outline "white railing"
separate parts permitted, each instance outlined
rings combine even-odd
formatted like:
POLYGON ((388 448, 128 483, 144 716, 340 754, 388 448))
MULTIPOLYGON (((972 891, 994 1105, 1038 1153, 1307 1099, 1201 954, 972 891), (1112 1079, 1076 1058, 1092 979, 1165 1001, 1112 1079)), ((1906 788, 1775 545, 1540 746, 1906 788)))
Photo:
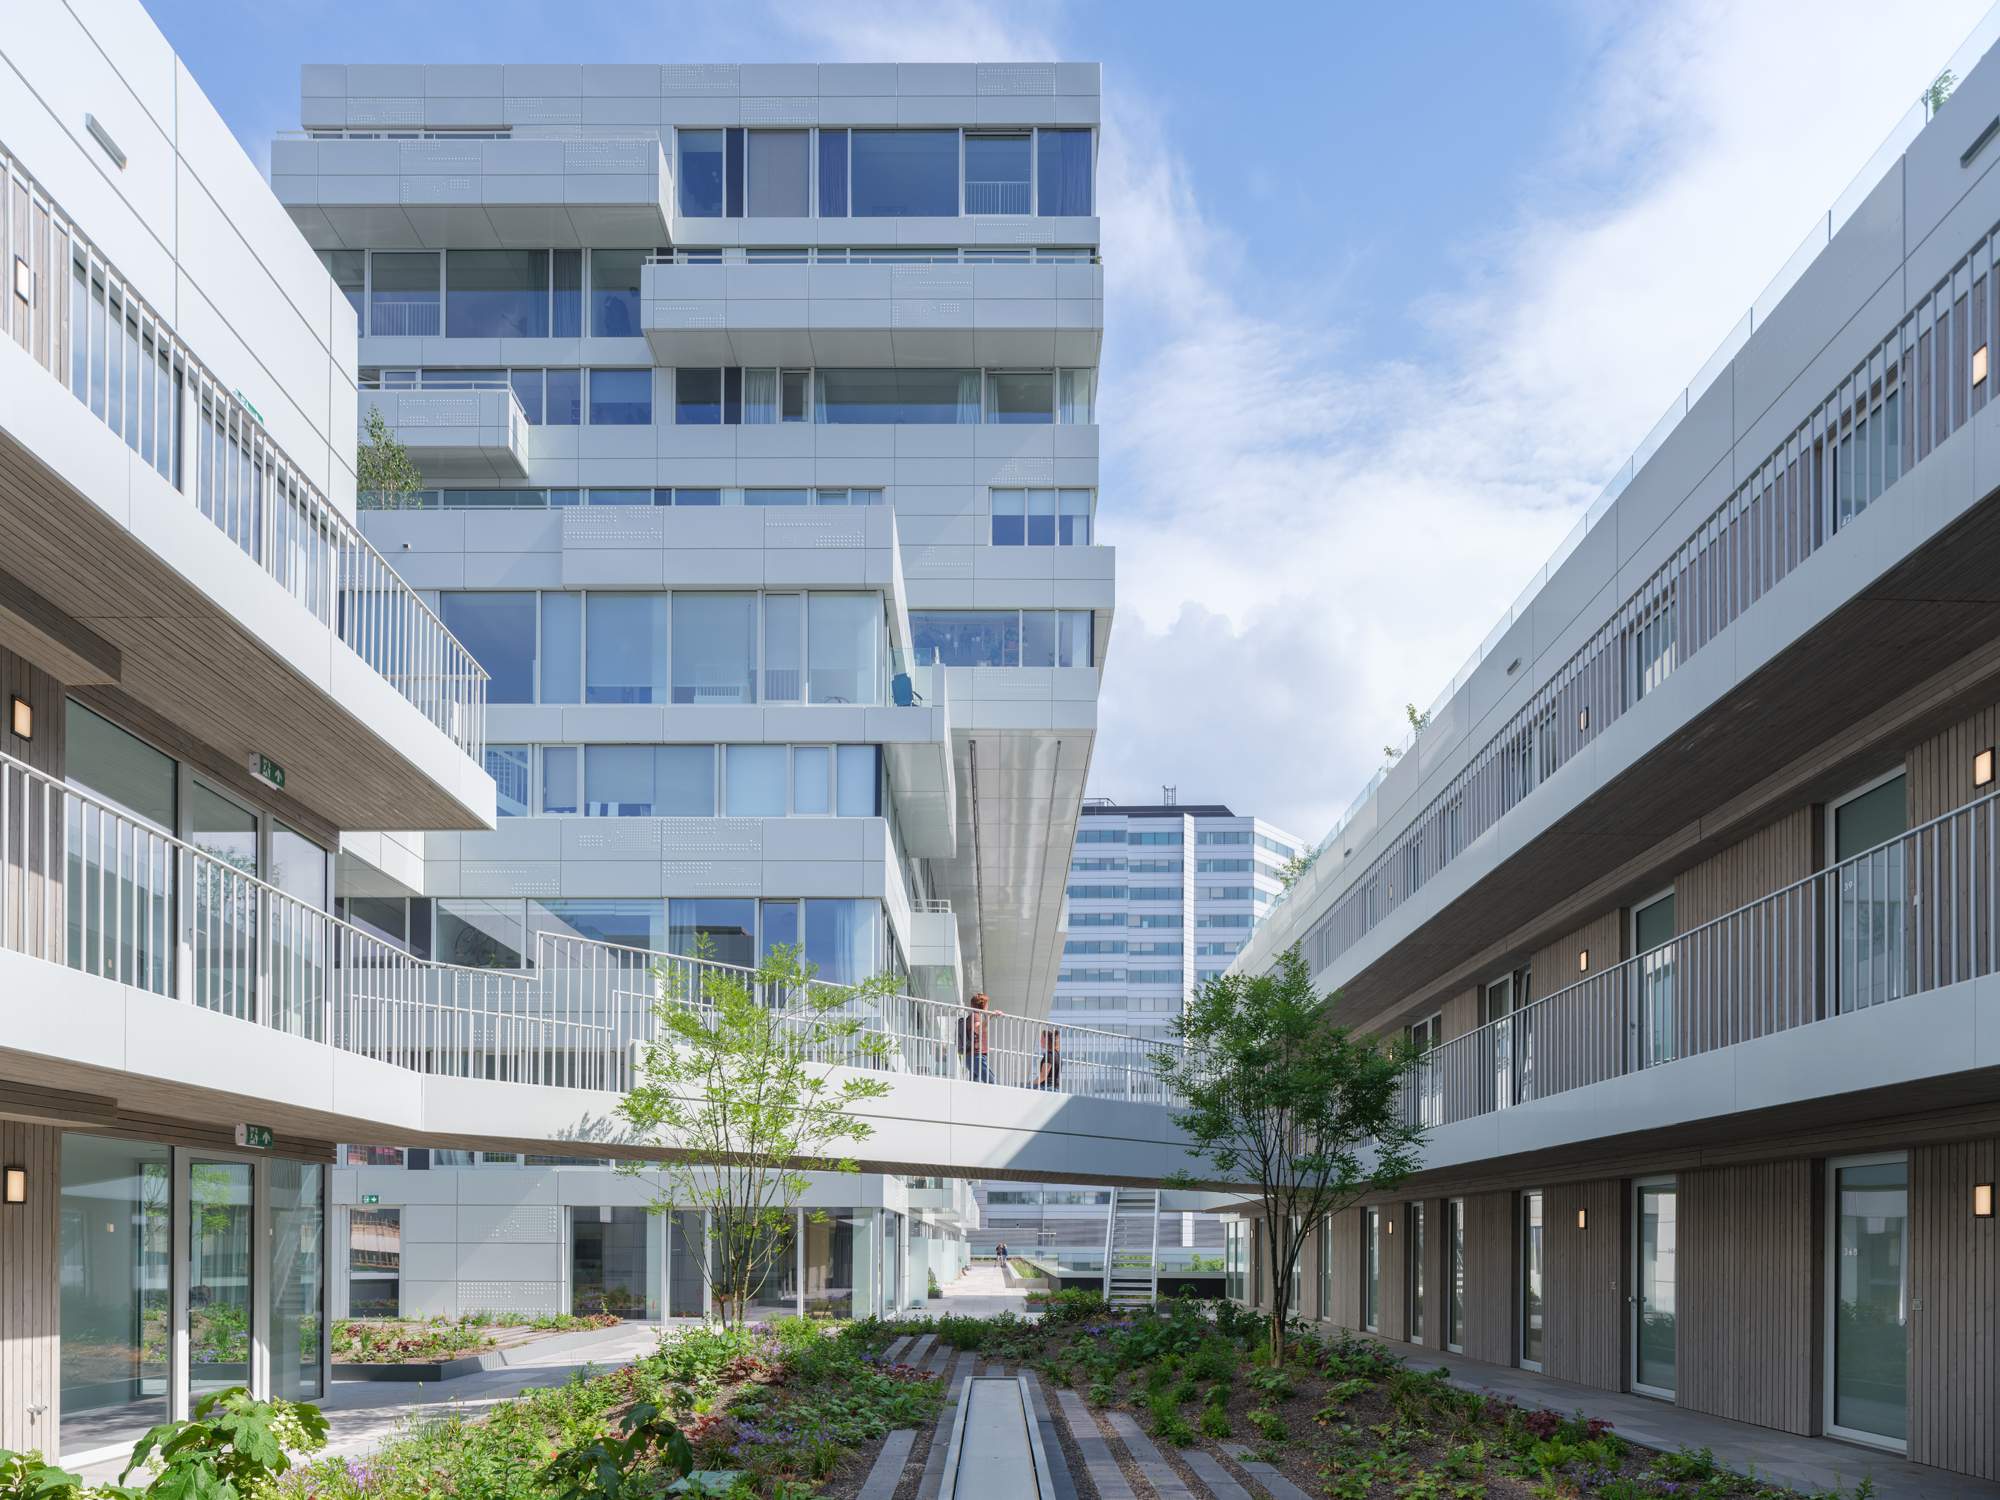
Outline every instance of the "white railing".
POLYGON ((218 529, 476 761, 482 759, 487 674, 417 594, 271 439, 254 407, 205 366, 7 151, 0 145, 0 239, 11 274, 7 295, 0 298, 0 337, 11 337, 218 529))
MULTIPOLYGON (((930 1077, 956 1078, 1083 1097, 1175 1104, 1152 1059, 1179 1046, 991 1010, 977 1014, 967 1007, 905 995, 858 995, 840 986, 823 986, 848 999, 833 1015, 860 1023, 856 1034, 821 1045, 814 1061, 930 1077)), ((758 993, 754 969, 546 932, 538 935, 535 962, 542 993, 538 1003, 549 1017, 609 1033, 618 1052, 615 1088, 628 1087, 635 1048, 655 1037, 654 1007, 662 996, 674 1003, 699 1004, 705 975, 728 974, 758 993)), ((800 1037, 818 1033, 820 1017, 783 992, 761 993, 765 1004, 789 1017, 800 1037)))
POLYGON ((389 301, 378 297, 370 303, 367 332, 374 337, 410 337, 439 336, 442 331, 442 300, 434 297, 425 300, 389 301))
POLYGON ((967 180, 965 184, 965 213, 970 214, 1027 214, 1032 212, 1031 184, 1024 181, 981 181, 967 180))
MULTIPOLYGON (((639 1045, 654 1038, 660 997, 698 1004, 707 972, 729 972, 755 986, 755 972, 708 961, 541 932, 532 970, 471 969, 420 959, 265 882, 226 855, 183 840, 8 756, 0 755, 0 949, 90 973, 213 1012, 426 1074, 619 1092, 632 1086, 639 1045)), ((1153 1061, 1169 1044, 989 1011, 975 1033, 969 1009, 903 995, 864 995, 842 1009, 884 1047, 843 1037, 820 1049, 815 1061, 1099 1098, 1172 1104, 1153 1061)), ((812 1017, 783 993, 764 996, 802 1038, 813 1034, 812 1017)))
POLYGON ((426 371, 411 379, 385 379, 379 375, 360 381, 357 388, 362 391, 403 392, 490 390, 511 390, 510 382, 504 379, 483 379, 452 375, 442 371, 426 371))
POLYGON ((647 264, 660 265, 951 265, 1097 264, 1102 260, 1095 247, 1003 246, 927 247, 730 247, 684 248, 649 256, 647 264))
POLYGON ((1963 806, 1859 855, 1784 887, 1433 1049, 1420 1062, 1405 1091, 1405 1115, 1413 1124, 1446 1125, 2000 971, 2000 793, 1963 806))

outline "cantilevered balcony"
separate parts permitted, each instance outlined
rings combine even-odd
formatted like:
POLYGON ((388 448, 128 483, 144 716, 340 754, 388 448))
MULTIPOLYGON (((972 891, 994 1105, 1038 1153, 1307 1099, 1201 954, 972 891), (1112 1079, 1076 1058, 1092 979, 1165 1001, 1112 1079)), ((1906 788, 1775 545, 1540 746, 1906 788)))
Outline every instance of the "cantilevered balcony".
POLYGON ((1102 350, 1102 266, 1090 248, 981 247, 958 249, 681 250, 648 263, 642 271, 642 322, 659 362, 675 366, 882 367, 901 364, 977 367, 1096 367, 1102 350))
POLYGON ((431 377, 398 387, 364 386, 360 394, 357 427, 365 438, 370 413, 379 409, 389 430, 407 450, 429 484, 484 486, 520 481, 528 476, 531 428, 517 398, 506 382, 431 377))
POLYGON ((260 752, 287 768, 290 792, 339 828, 480 827, 491 821, 494 791, 482 768, 486 674, 422 601, 274 440, 255 410, 194 351, 1 148, 0 188, 25 209, 8 217, 10 292, 0 303, 0 643, 72 686, 106 686, 240 762, 260 752))
POLYGON ((1657 1145, 1727 1138, 1729 1120, 1754 1113, 1776 1120, 1856 1119, 1991 1097, 2000 1051, 1994 1004, 2000 992, 2000 794, 1989 795, 1580 980, 1431 1050, 1422 1058, 1404 1094, 1406 1118, 1431 1130, 1426 1167, 1446 1167, 1645 1134, 1657 1145))

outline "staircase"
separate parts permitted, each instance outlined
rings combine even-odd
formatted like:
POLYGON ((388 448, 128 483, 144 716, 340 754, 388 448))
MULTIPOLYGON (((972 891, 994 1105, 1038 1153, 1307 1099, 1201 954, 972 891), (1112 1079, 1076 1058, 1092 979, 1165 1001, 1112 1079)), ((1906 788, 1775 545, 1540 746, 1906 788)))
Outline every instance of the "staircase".
POLYGON ((1159 1194, 1156 1189, 1115 1189, 1108 1214, 1104 1280, 1104 1298, 1113 1307, 1153 1306, 1158 1296, 1158 1252, 1159 1194))

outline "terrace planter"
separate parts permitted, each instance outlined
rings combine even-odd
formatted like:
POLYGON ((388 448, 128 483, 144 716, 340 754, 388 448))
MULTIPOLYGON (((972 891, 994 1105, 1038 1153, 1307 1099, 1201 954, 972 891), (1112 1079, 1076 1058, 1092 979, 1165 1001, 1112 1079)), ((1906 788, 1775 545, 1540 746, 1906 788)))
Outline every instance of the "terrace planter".
POLYGON ((495 1353, 460 1356, 445 1360, 392 1363, 336 1363, 333 1367, 334 1381, 421 1382, 433 1383, 446 1381, 483 1370, 502 1367, 505 1362, 495 1353))

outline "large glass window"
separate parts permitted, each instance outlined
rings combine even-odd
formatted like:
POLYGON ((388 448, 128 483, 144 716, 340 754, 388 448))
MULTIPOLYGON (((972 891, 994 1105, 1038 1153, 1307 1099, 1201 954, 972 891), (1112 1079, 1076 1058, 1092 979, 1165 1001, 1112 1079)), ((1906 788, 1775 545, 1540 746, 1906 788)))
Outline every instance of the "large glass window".
POLYGON ((986 422, 1003 424, 1052 424, 1055 419, 1055 376, 1053 371, 1003 372, 990 372, 986 378, 986 422))
POLYGON ((546 337, 549 333, 549 252, 545 250, 450 250, 446 260, 446 336, 451 337, 546 337))
POLYGON ((261 875, 258 816, 254 811, 198 780, 193 783, 188 810, 188 840, 210 858, 194 868, 195 944, 195 1003, 243 1019, 251 1018, 257 979, 257 908, 250 886, 238 876, 255 878, 261 875))
POLYGON ((805 1274, 804 1305, 807 1314, 843 1318, 853 1317, 858 1286, 865 1297, 869 1290, 856 1279, 856 1244, 865 1246, 872 1229, 873 1210, 838 1209, 816 1217, 809 1213, 803 1225, 805 1274))
POLYGON ((365 312, 366 251, 361 250, 320 250, 319 255, 331 278, 346 297, 359 319, 365 312))
POLYGON ((672 702, 685 704, 756 703, 757 596, 746 593, 677 592, 672 601, 672 702))
POLYGON ((531 933, 544 933, 658 952, 667 950, 664 904, 658 900, 624 898, 529 900, 527 914, 531 933))
POLYGON ((60 1412, 65 1451, 76 1452, 131 1440, 150 1425, 165 1420, 171 1316, 169 1270, 172 1257, 170 1152, 168 1147, 66 1133, 61 1141, 60 1230, 60 1412))
POLYGON ((1031 214, 1032 140, 1028 132, 1006 134, 966 134, 964 141, 965 173, 964 209, 967 214, 1031 214))
POLYGON ((530 776, 531 751, 529 746, 488 744, 485 748, 484 765, 496 788, 496 812, 499 817, 530 816, 532 812, 530 776))
POLYGON ((832 747, 799 746, 792 749, 792 811, 800 815, 826 815, 832 811, 832 747))
POLYGON ((545 746, 542 750, 542 814, 551 816, 576 814, 579 810, 579 752, 576 746, 545 746))
POLYGON ((65 700, 64 763, 68 783, 130 815, 170 832, 176 829, 177 770, 174 760, 76 701, 65 700))
POLYGON ((576 368, 551 368, 546 371, 546 423, 550 425, 580 425, 582 418, 582 371, 576 368))
POLYGON ((1832 1163, 1830 1299, 1832 1370, 1828 1399, 1830 1426, 1841 1434, 1900 1448, 1906 1440, 1908 1399, 1909 1221, 1907 1161, 1897 1157, 1832 1163))
POLYGON ((550 333, 555 337, 570 338, 581 336, 583 326, 583 310, 584 254, 581 249, 558 249, 553 251, 552 272, 552 312, 550 333))
POLYGON ((651 368, 599 368, 589 370, 589 420, 594 425, 649 425, 652 421, 652 396, 653 380, 651 368))
POLYGON ((1635 1189, 1637 1274, 1634 1306, 1633 1389, 1671 1400, 1677 1387, 1677 1318, 1676 1295, 1677 1231, 1677 1189, 1673 1182, 1640 1183, 1635 1189))
POLYGON ((607 1312, 626 1319, 656 1318, 659 1312, 651 1269, 659 1260, 659 1217, 640 1207, 588 1206, 571 1208, 571 1312, 582 1316, 607 1312))
POLYGON ((713 816, 716 808, 715 749, 712 745, 593 745, 585 748, 585 813, 591 816, 632 817, 665 816, 713 816))
POLYGON ((837 772, 838 776, 837 809, 840 817, 879 816, 880 773, 878 748, 871 745, 842 745, 837 748, 837 772))
POLYGON ((249 1163, 196 1160, 189 1163, 187 1246, 189 1393, 194 1396, 248 1383, 250 1377, 252 1316, 257 1238, 253 1232, 253 1168, 249 1163))
POLYGON ((594 337, 639 337, 643 335, 639 305, 642 267, 650 252, 645 249, 593 249, 590 253, 590 334, 594 337))
POLYGON ((539 701, 546 704, 574 704, 580 701, 582 678, 583 598, 574 593, 548 591, 541 595, 541 637, 539 701))
POLYGON ((1846 1012, 1898 998, 1904 993, 1908 966, 1906 903, 1906 840, 1899 838, 1908 828, 1906 777, 1900 773, 1832 805, 1829 832, 1834 861, 1843 868, 1833 887, 1834 965, 1839 1010, 1846 1012))
POLYGON ((348 1210, 348 1311, 353 1318, 394 1318, 400 1314, 400 1208, 355 1207, 348 1210))
POLYGON ((1670 891, 1632 910, 1633 952, 1637 958, 1640 1066, 1652 1066, 1678 1057, 1679 1034, 1675 998, 1674 945, 1676 926, 1674 893, 1670 891))
POLYGON ((815 371, 815 420, 821 423, 857 424, 950 425, 981 421, 981 374, 977 369, 871 368, 834 368, 815 371))
POLYGON ((1380 1327, 1382 1231, 1381 1210, 1372 1207, 1363 1210, 1363 1239, 1364 1281, 1362 1314, 1364 1329, 1377 1332, 1380 1327))
POLYGON ((1407 1334, 1410 1342, 1419 1343, 1426 1341, 1427 1333, 1426 1216, 1425 1205, 1420 1202, 1409 1205, 1407 1217, 1408 1232, 1406 1242, 1407 1263, 1405 1277, 1407 1296, 1407 1334))
POLYGON ((805 901, 805 957, 816 969, 818 978, 835 984, 853 985, 882 971, 882 910, 879 902, 871 899, 815 899, 805 901))
POLYGON ((745 898, 676 898, 669 903, 669 948, 673 953, 694 957, 706 950, 706 956, 718 962, 753 968, 756 963, 756 901, 745 898))
POLYGON ((808 597, 808 672, 809 702, 819 703, 873 704, 880 701, 879 663, 883 640, 883 609, 879 595, 815 593, 808 597))
POLYGON ((489 674, 488 702, 498 704, 535 702, 536 595, 531 592, 444 592, 439 600, 442 622, 489 674))
POLYGON ((442 332, 439 252, 377 252, 371 256, 369 333, 376 337, 436 336, 442 332))
POLYGON ((675 422, 679 425, 720 425, 722 421, 722 371, 718 369, 696 368, 679 368, 674 372, 675 422))
POLYGON ((679 161, 678 182, 679 211, 683 217, 723 217, 724 132, 719 129, 692 130, 682 129, 677 132, 679 161))
POLYGON ((460 898, 436 900, 436 960, 462 968, 522 969, 526 950, 523 914, 519 901, 460 898))
POLYGON ((954 129, 914 130, 855 129, 851 133, 851 213, 856 217, 959 216, 959 132, 954 129))
POLYGON ((271 1337, 270 1364, 273 1394, 286 1399, 318 1399, 322 1394, 321 1336, 325 1280, 323 1170, 320 1164, 273 1158, 267 1170, 271 1196, 271 1337))
POLYGON ((1094 664, 1093 616, 1091 611, 925 611, 911 611, 910 618, 914 650, 919 661, 936 659, 948 666, 1088 667, 1094 664))
POLYGON ((787 812, 787 747, 782 745, 727 745, 725 756, 725 811, 728 816, 749 817, 784 817, 787 812))
POLYGON ((821 128, 819 134, 819 216, 827 218, 848 216, 848 130, 821 128))
POLYGON ((667 598, 661 594, 592 593, 587 596, 585 699, 591 703, 659 703, 667 700, 667 598))
POLYGON ((748 132, 748 173, 747 200, 749 217, 804 217, 810 214, 810 133, 805 130, 755 130, 748 132))
POLYGON ((1520 1338, 1519 1363, 1524 1368, 1540 1370, 1543 1364, 1545 1349, 1545 1328, 1543 1200, 1540 1191, 1530 1191, 1520 1195, 1520 1338))
POLYGON ((991 541, 994 546, 1017 546, 1090 545, 1091 537, 1092 492, 1087 489, 991 489, 991 541))
POLYGON ((1088 216, 1093 213, 1092 172, 1092 132, 1087 129, 1043 129, 1038 132, 1038 212, 1045 216, 1088 216))
POLYGON ((1446 1348, 1455 1352, 1462 1350, 1466 1302, 1465 1269, 1465 1228, 1463 1199, 1447 1200, 1444 1249, 1447 1305, 1444 1337, 1446 1348))
POLYGON ((765 595, 764 600, 764 698, 768 703, 800 702, 803 695, 803 652, 804 618, 803 595, 765 595))

